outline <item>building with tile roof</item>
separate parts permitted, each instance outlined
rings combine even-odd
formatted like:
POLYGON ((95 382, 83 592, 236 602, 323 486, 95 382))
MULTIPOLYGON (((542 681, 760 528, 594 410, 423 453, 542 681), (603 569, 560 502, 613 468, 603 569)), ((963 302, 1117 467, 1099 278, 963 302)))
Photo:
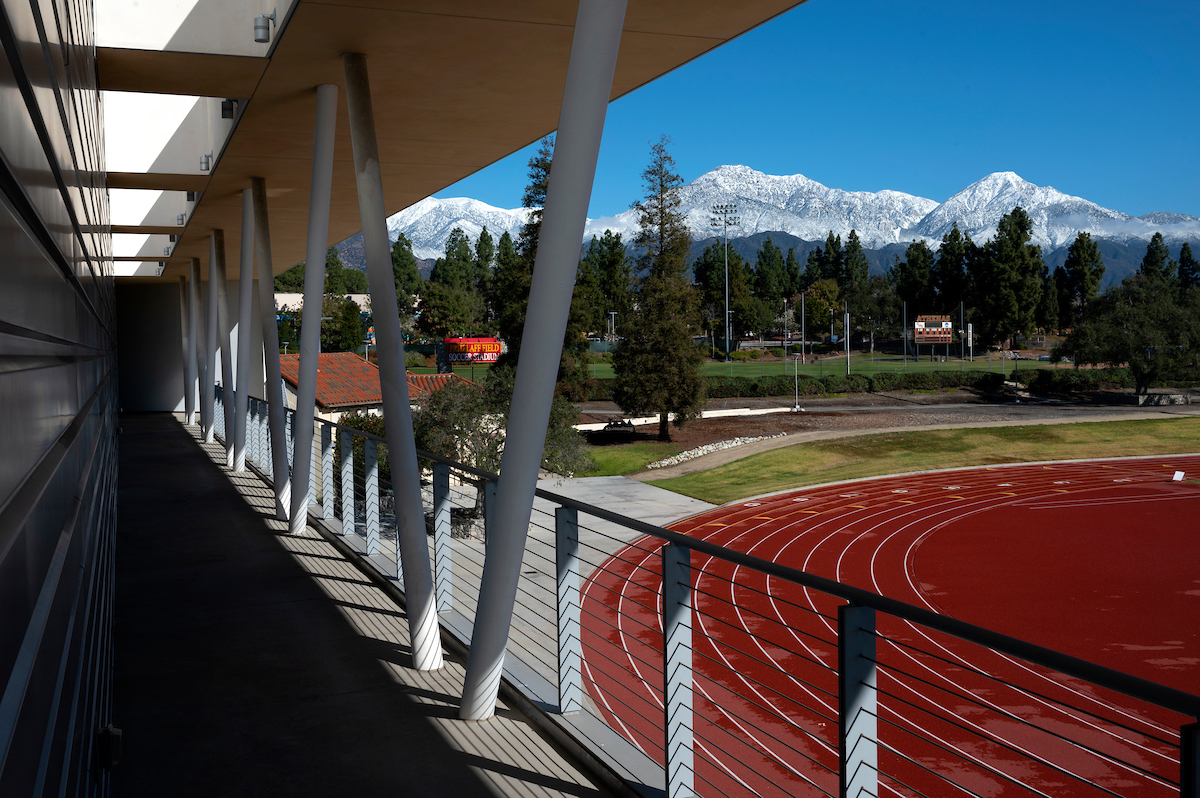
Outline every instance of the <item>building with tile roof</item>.
MULTIPOLYGON (((352 352, 319 354, 316 390, 316 403, 318 416, 323 419, 336 422, 343 414, 353 412, 381 413, 382 399, 378 368, 352 352)), ((453 373, 424 375, 407 374, 411 405, 417 406, 434 392, 457 380, 472 384, 453 373)), ((294 408, 299 372, 299 354, 280 355, 281 374, 287 391, 289 406, 294 408)))

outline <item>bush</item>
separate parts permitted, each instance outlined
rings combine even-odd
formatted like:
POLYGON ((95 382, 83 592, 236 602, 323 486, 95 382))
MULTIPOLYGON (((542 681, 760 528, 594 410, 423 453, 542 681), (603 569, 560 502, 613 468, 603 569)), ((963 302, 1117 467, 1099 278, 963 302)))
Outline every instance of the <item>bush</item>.
POLYGON ((901 381, 901 374, 895 373, 880 373, 873 376, 870 381, 871 385, 870 390, 875 392, 896 390, 900 387, 901 381))
POLYGON ((415 351, 405 350, 405 366, 407 369, 428 367, 432 365, 432 357, 415 351))
POLYGON ((776 347, 777 348, 771 348, 769 351, 772 356, 778 358, 783 358, 785 355, 784 349, 776 347))

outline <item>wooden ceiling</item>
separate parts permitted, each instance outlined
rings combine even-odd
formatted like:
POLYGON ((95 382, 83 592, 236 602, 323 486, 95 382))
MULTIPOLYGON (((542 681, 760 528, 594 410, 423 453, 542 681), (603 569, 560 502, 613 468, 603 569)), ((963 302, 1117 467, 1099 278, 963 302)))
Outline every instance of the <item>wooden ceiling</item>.
MULTIPOLYGON (((358 51, 367 55, 388 214, 396 212, 505 157, 556 129, 577 4, 560 0, 323 0, 300 0, 278 37, 270 58, 258 58, 100 48, 97 57, 102 89, 245 98, 250 100, 210 175, 109 174, 109 187, 184 189, 204 192, 161 278, 122 278, 135 281, 174 281, 186 272, 190 258, 199 257, 206 276, 210 232, 224 229, 230 280, 238 279, 242 191, 255 176, 266 179, 275 273, 304 261, 316 85, 326 83, 340 86, 329 243, 335 243, 360 231, 341 54, 358 51)), ((799 4, 796 0, 690 0, 629 0, 611 98, 626 94, 799 4)))

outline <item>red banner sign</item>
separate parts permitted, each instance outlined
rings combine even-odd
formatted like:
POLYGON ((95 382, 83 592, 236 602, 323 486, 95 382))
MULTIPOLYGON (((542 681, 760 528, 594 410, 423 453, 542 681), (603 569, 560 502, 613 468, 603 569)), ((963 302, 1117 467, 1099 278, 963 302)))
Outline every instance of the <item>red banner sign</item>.
POLYGON ((501 353, 501 345, 498 338, 445 338, 445 344, 449 361, 454 364, 495 363, 501 353))

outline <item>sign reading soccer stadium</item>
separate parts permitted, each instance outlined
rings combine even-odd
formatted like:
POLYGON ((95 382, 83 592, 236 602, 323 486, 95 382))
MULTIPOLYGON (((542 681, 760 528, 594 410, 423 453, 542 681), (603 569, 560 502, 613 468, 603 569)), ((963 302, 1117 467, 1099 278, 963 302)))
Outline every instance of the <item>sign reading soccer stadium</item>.
POLYGON ((449 361, 453 364, 463 364, 496 363, 502 348, 498 338, 445 338, 445 344, 449 361))
POLYGON ((949 343, 952 339, 952 324, 949 316, 923 315, 916 319, 914 331, 914 339, 916 343, 949 343))

